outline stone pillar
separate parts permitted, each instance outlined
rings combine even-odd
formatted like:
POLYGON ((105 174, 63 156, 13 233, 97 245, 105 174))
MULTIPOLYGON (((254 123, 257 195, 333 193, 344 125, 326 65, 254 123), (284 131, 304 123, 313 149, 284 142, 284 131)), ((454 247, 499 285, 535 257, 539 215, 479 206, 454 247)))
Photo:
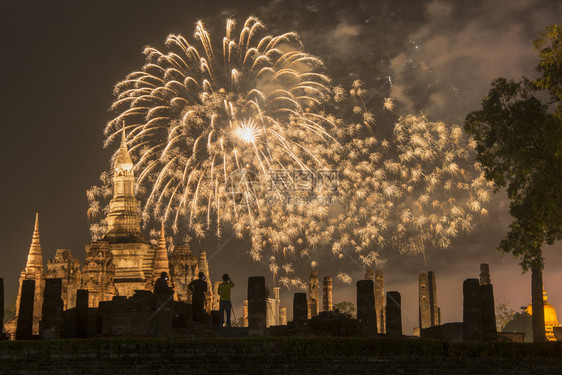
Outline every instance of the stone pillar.
POLYGON ((219 285, 223 282, 221 281, 215 281, 214 285, 213 294, 213 304, 212 309, 218 311, 220 307, 220 297, 218 293, 218 291, 219 285))
POLYGON ((375 280, 375 276, 372 269, 368 268, 367 270, 366 268, 366 273, 364 277, 365 280, 370 280, 374 281, 375 280))
POLYGON ((266 327, 266 301, 265 278, 260 276, 255 277, 249 277, 248 282, 248 319, 249 335, 264 335, 266 327))
POLYGON ((399 292, 395 291, 391 291, 386 294, 386 332, 387 336, 392 337, 398 337, 402 336, 401 308, 401 297, 399 292))
POLYGON ((480 295, 480 308, 482 320, 482 339, 485 341, 497 341, 497 333, 495 311, 495 307, 493 290, 493 286, 490 284, 486 284, 484 285, 480 285, 479 289, 480 295))
POLYGON ((0 278, 0 322, 1 326, 0 331, 0 340, 1 340, 5 339, 4 332, 4 303, 5 305, 4 296, 4 289, 3 278, 0 278))
POLYGON ((480 264, 480 273, 479 277, 480 277, 479 281, 480 285, 487 285, 491 284, 491 280, 489 270, 489 266, 490 265, 482 263, 484 264, 480 264))
POLYGON ((430 296, 430 310, 431 314, 432 324, 434 326, 440 325, 440 310, 438 306, 437 300, 436 285, 436 281, 435 274, 432 270, 428 272, 428 277, 430 296))
POLYGON ((243 307, 243 327, 248 327, 248 300, 244 300, 243 307))
POLYGON ((299 324, 303 324, 307 319, 307 300, 306 293, 295 293, 293 300, 293 322, 299 324))
POLYGON ((279 312, 279 325, 287 325, 287 309, 285 306, 281 306, 279 312))
POLYGON ((21 294, 17 321, 16 336, 16 340, 30 340, 32 337, 34 311, 34 307, 33 309, 35 294, 35 280, 22 280, 21 289, 21 294))
POLYGON ((85 289, 78 289, 76 297, 76 336, 79 338, 88 338, 88 311, 89 291, 85 289))
POLYGON ((374 285, 372 280, 359 280, 356 285, 357 289, 357 316, 359 327, 359 334, 362 336, 368 336, 370 337, 377 336, 377 319, 375 307, 374 285))
POLYGON ((377 315, 377 323, 378 333, 385 333, 385 304, 384 279, 383 270, 375 270, 375 287, 375 307, 377 315))
POLYGON ((61 336, 62 322, 62 315, 64 303, 61 297, 62 293, 62 279, 58 278, 54 278, 52 279, 46 279, 45 284, 44 295, 42 309, 42 319, 40 322, 40 338, 44 340, 48 340, 59 339, 61 336))
POLYGON ((207 290, 205 294, 205 312, 210 313, 213 309, 213 285, 210 278, 208 263, 206 256, 206 252, 204 250, 200 252, 197 263, 198 271, 203 272, 206 278, 207 286, 207 290))
POLYGON ((436 288, 435 276, 434 272, 430 271, 427 274, 423 273, 419 274, 419 321, 420 329, 436 326, 440 324, 439 309, 437 305, 436 288))
POLYGON ((482 341, 482 323, 481 308, 479 279, 466 279, 463 284, 463 342, 472 341, 482 341))
POLYGON ((531 267, 531 292, 532 298, 531 305, 532 309, 531 313, 533 342, 543 342, 547 341, 545 329, 544 298, 544 293, 542 271, 539 267, 531 267))
POLYGON ((319 305, 319 285, 318 276, 316 271, 312 271, 310 276, 309 283, 309 295, 308 308, 309 312, 308 316, 311 318, 318 315, 320 306, 319 305))
POLYGON ((323 311, 332 311, 333 309, 332 292, 332 277, 330 277, 326 276, 325 278, 324 276, 323 287, 323 311))

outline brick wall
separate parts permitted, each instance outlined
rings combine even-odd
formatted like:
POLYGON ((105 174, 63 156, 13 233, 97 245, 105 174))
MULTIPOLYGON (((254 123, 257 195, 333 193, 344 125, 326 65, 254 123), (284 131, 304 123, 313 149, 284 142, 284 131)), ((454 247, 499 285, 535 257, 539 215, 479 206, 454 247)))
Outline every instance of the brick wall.
POLYGON ((147 373, 176 374, 330 374, 334 373, 351 374, 403 374, 407 373, 456 374, 529 374, 558 373, 562 367, 562 347, 559 343, 531 344, 511 344, 500 347, 504 342, 492 345, 474 344, 451 344, 419 340, 319 339, 271 338, 241 339, 203 339, 170 342, 165 340, 145 339, 106 339, 17 342, 0 342, 0 374, 20 373, 25 374, 53 373, 60 374, 96 374, 117 373, 121 375, 147 373))

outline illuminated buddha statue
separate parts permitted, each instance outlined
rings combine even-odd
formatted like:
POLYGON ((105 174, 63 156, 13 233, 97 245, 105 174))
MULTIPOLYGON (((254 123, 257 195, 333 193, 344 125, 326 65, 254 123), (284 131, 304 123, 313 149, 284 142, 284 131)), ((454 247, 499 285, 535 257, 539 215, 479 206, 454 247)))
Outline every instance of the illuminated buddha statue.
MULTIPOLYGON (((548 302, 547 297, 546 291, 543 290, 544 312, 545 324, 545 328, 546 336, 549 341, 556 341, 553 331, 553 327, 558 327, 559 325, 555 308, 548 302)), ((532 315, 532 304, 530 304, 524 311, 530 315, 532 315)))

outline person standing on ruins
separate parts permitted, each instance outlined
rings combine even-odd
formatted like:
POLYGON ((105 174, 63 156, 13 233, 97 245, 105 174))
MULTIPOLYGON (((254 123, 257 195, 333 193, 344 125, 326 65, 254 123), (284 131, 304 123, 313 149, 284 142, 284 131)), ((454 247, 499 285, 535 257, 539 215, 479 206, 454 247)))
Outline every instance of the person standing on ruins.
POLYGON ((204 316, 204 312, 205 294, 207 290, 207 285, 206 278, 203 272, 199 272, 198 279, 193 280, 188 286, 188 287, 192 294, 192 307, 193 321, 203 322, 204 316))
POLYGON ((231 297, 231 290, 234 286, 234 283, 230 279, 228 274, 222 275, 223 281, 218 288, 218 293, 220 297, 219 304, 220 325, 223 326, 224 322, 224 314, 226 311, 226 326, 231 326, 231 312, 232 308, 231 297))
POLYGON ((162 272, 160 278, 155 281, 154 288, 154 294, 160 296, 164 296, 167 298, 174 293, 173 288, 171 288, 168 284, 168 276, 166 272, 162 272))

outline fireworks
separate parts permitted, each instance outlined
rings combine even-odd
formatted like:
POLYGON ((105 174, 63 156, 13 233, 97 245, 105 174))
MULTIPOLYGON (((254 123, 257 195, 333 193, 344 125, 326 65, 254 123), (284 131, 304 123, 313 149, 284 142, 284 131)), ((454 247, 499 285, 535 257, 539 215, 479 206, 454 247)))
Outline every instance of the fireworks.
POLYGON ((395 125, 392 140, 379 142, 372 137, 365 137, 346 144, 347 154, 355 156, 353 160, 344 160, 342 164, 344 176, 343 180, 347 214, 338 216, 338 226, 334 228, 332 250, 333 254, 354 254, 362 265, 369 266, 383 262, 380 252, 385 248, 396 249, 403 253, 425 253, 427 248, 448 248, 454 238, 471 230, 475 215, 486 215, 486 210, 481 208, 490 198, 491 185, 484 177, 479 165, 473 162, 474 144, 466 137, 459 126, 448 126, 441 122, 430 122, 425 115, 416 116, 402 116, 395 125))
MULTIPOLYGON (((178 34, 168 36, 164 53, 150 46, 145 49, 146 63, 141 70, 132 73, 115 86, 114 119, 105 127, 107 146, 120 134, 121 126, 125 124, 128 147, 132 156, 144 222, 163 219, 175 234, 188 232, 197 236, 222 236, 225 226, 237 236, 251 241, 250 256, 255 260, 267 259, 273 278, 286 287, 302 288, 306 285, 299 276, 302 269, 322 267, 323 254, 333 253, 341 265, 347 257, 361 268, 383 263, 382 249, 397 249, 402 252, 425 253, 427 247, 448 248, 455 237, 472 229, 473 215, 487 213, 482 206, 490 197, 490 186, 473 160, 473 148, 459 127, 430 121, 423 115, 401 117, 395 124, 392 139, 377 140, 375 117, 363 98, 367 90, 360 80, 354 81, 350 90, 332 85, 319 59, 304 52, 296 34, 266 35, 264 26, 256 18, 249 18, 237 32, 233 20, 227 20, 225 36, 217 42, 209 34, 201 21, 197 23, 193 43, 178 34), (319 172, 338 175, 336 190, 318 178, 319 172), (352 112, 352 122, 345 123, 340 119, 350 114, 333 115, 337 103, 352 112), (315 204, 328 196, 331 204, 315 204)), ((98 200, 111 196, 110 179, 104 173, 101 186, 88 190, 91 217, 103 210, 98 200)), ((394 111, 393 99, 385 98, 382 109, 394 111)), ((351 284, 351 277, 341 270, 336 279, 351 284)), ((103 225, 93 224, 93 236, 103 235, 103 225)))
POLYGON ((140 188, 148 191, 143 211, 145 219, 149 217, 164 218, 176 232, 181 225, 187 226, 199 236, 203 236, 214 225, 220 235, 222 221, 234 223, 239 234, 256 225, 266 208, 259 200, 264 197, 255 189, 258 184, 266 184, 268 176, 275 170, 314 170, 328 167, 326 158, 336 144, 330 133, 335 123, 321 113, 322 104, 331 98, 330 80, 324 75, 322 62, 317 58, 303 52, 295 33, 259 37, 265 33, 264 26, 256 18, 249 18, 237 34, 234 20, 227 21, 221 49, 216 52, 213 40, 201 21, 196 24, 193 44, 180 35, 169 35, 166 41, 167 53, 151 47, 145 49, 146 63, 141 70, 130 74, 115 87, 116 100, 111 108, 119 115, 106 126, 107 143, 111 142, 118 132, 121 123, 125 123, 129 148, 136 161, 135 170, 140 188), (235 193, 228 181, 240 174, 254 178, 237 184, 235 193), (234 193, 257 204, 251 206, 249 201, 232 199, 234 193))

